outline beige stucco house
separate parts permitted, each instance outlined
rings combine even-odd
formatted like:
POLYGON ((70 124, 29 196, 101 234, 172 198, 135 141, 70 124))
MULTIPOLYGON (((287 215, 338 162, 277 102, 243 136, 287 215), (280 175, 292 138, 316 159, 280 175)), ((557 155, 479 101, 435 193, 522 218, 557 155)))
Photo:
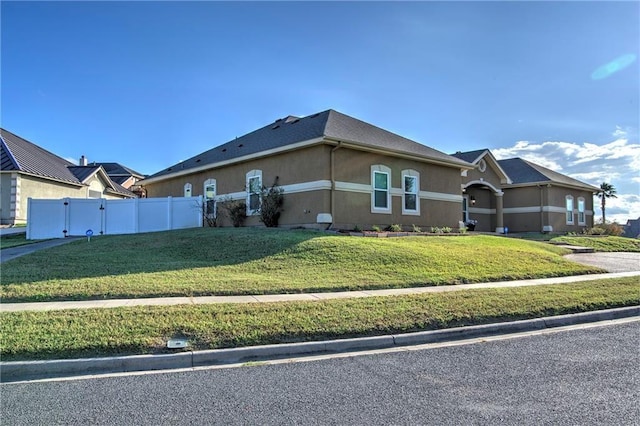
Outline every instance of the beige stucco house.
MULTIPOLYGON (((409 230, 415 224, 427 230, 433 226, 459 228, 461 221, 478 221, 476 230, 491 232, 523 232, 527 231, 550 232, 578 231, 593 224, 593 194, 596 188, 521 159, 497 161, 488 150, 449 155, 333 110, 329 110, 302 118, 289 116, 158 172, 139 182, 151 197, 203 195, 211 204, 223 200, 245 200, 248 226, 259 225, 259 189, 277 182, 284 190, 284 209, 279 222, 281 226, 347 229, 398 224, 409 230)), ((229 226, 228 219, 220 216, 218 223, 229 226)))
POLYGON ((89 166, 85 164, 78 166, 4 129, 0 129, 0 222, 5 225, 26 224, 28 198, 57 199, 69 197, 74 198, 134 198, 135 194, 112 181, 102 166, 96 165, 89 166))
POLYGON ((453 155, 474 165, 474 169, 467 172, 462 184, 463 198, 463 221, 477 221, 476 230, 502 233, 507 229, 511 232, 578 232, 593 226, 594 217, 593 206, 593 196, 600 189, 520 158, 514 158, 497 161, 488 149, 462 153, 458 152, 453 155))
MULTIPOLYGON (((400 224, 410 229, 413 224, 423 227, 436 226, 458 227, 463 198, 461 190, 462 172, 474 167, 467 162, 333 110, 328 110, 302 118, 289 116, 154 174, 140 182, 150 197, 202 195, 211 200, 231 199, 246 201, 247 226, 260 225, 258 210, 260 206, 257 192, 264 186, 269 187, 276 181, 284 190, 284 208, 279 221, 280 226, 350 229, 356 226, 367 229, 375 225, 382 227, 392 224, 400 224)), ((223 225, 229 225, 228 218, 220 218, 223 225)))

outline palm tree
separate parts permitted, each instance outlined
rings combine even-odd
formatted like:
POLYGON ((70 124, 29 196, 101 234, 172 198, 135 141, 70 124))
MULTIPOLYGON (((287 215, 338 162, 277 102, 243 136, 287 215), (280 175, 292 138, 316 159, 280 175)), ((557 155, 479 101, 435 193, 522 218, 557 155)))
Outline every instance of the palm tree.
POLYGON ((598 196, 601 200, 602 219, 602 223, 605 224, 605 209, 606 199, 611 198, 617 198, 616 194, 617 192, 616 188, 611 184, 604 182, 600 185, 600 191, 598 192, 598 196))

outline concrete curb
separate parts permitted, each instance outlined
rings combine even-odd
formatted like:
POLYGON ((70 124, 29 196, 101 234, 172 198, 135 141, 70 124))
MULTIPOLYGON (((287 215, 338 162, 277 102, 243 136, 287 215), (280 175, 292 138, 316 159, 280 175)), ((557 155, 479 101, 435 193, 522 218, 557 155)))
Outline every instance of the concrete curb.
POLYGON ((293 356, 305 356, 398 347, 459 340, 546 329, 571 325, 640 316, 640 306, 620 308, 508 322, 402 334, 312 342, 266 345, 262 346, 182 352, 173 354, 143 355, 59 360, 0 362, 0 382, 8 382, 72 376, 173 369, 181 369, 283 358, 293 356))

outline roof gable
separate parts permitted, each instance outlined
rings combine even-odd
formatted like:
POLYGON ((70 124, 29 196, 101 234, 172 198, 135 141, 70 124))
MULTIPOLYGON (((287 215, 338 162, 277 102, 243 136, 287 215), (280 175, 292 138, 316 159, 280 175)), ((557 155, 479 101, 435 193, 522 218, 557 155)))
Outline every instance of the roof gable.
POLYGON ((484 159, 486 164, 493 169, 498 176, 502 184, 511 184, 512 180, 510 177, 500 165, 497 159, 493 155, 489 149, 483 149, 467 152, 459 152, 459 151, 451 155, 471 163, 476 166, 484 159))
POLYGON ((69 169, 72 163, 28 141, 4 129, 0 129, 0 134, 2 137, 2 170, 13 170, 74 184, 78 184, 82 183, 78 179, 69 169), (10 168, 5 168, 5 162, 10 168))
POLYGON ((78 166, 4 129, 0 129, 0 143, 2 171, 15 171, 76 185, 83 185, 93 176, 98 175, 106 184, 106 191, 113 194, 130 197, 137 197, 134 193, 112 181, 101 165, 83 166, 78 166))

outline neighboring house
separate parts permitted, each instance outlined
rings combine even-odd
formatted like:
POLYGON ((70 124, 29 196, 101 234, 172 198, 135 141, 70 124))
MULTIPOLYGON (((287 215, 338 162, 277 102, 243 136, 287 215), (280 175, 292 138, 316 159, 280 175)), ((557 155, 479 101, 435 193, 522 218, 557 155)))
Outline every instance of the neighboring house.
POLYGON ((520 158, 507 159, 498 161, 487 149, 468 152, 459 152, 453 155, 476 166, 463 177, 463 220, 477 220, 476 230, 503 233, 506 227, 511 232, 578 232, 593 226, 593 196, 600 189, 520 158))
POLYGON ((633 219, 629 219, 624 227, 624 232, 623 236, 631 238, 640 238, 640 218, 634 220, 633 219))
POLYGON ((102 166, 105 171, 111 179, 112 181, 133 192, 139 197, 143 198, 146 196, 143 190, 138 183, 141 180, 146 176, 118 163, 112 162, 92 162, 91 165, 96 166, 102 166))
MULTIPOLYGON (((301 118, 289 116, 156 173, 140 182, 149 197, 204 195, 207 208, 225 200, 243 200, 246 204, 247 226, 259 225, 260 188, 272 186, 275 182, 284 189, 284 205, 279 224, 286 227, 303 227, 351 229, 357 226, 364 228, 400 224, 409 230, 413 224, 421 227, 438 226, 458 227, 463 199, 461 191, 462 172, 474 167, 467 162, 333 110, 329 110, 301 118)), ((219 221, 228 226, 230 220, 221 217, 219 221)), ((215 206, 209 213, 216 214, 215 206)))
POLYGON ((25 223, 27 219, 27 198, 59 199, 67 197, 80 198, 134 198, 135 194, 110 179, 104 168, 98 165, 92 166, 82 165, 78 166, 4 129, 0 129, 0 223, 11 225, 25 223))

